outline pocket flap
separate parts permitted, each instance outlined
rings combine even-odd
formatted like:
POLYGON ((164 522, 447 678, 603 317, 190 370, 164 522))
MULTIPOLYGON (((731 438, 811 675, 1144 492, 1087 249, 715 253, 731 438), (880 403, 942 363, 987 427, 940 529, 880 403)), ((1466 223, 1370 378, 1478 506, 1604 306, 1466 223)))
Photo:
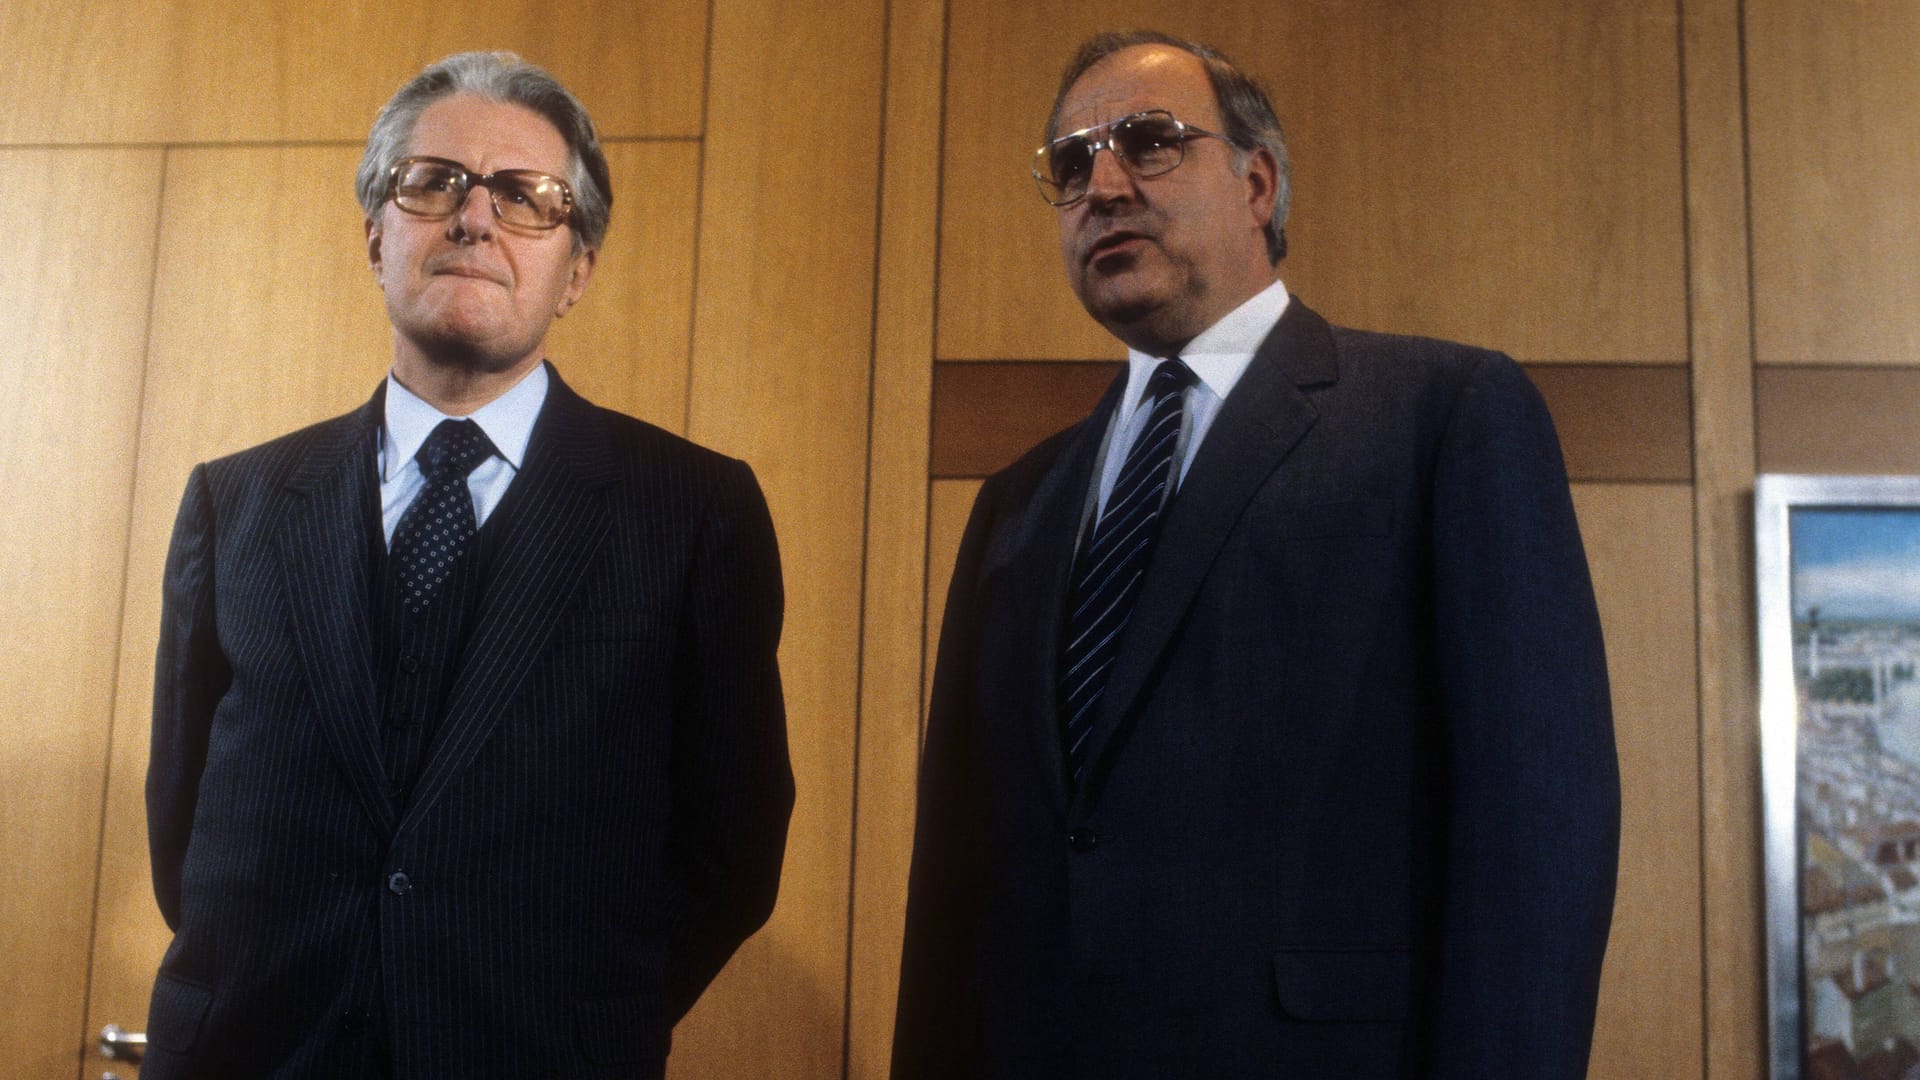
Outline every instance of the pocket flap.
POLYGON ((187 1053, 193 1048, 213 997, 213 989, 162 972, 156 980, 151 998, 147 1026, 148 1039, 155 1047, 179 1053, 187 1053))
POLYGON ((1408 1015, 1411 986, 1411 952, 1403 948, 1378 948, 1370 949, 1288 949, 1274 954, 1274 970, 1277 998, 1282 1012, 1290 1018, 1310 1021, 1381 1022, 1404 1021, 1408 1015))

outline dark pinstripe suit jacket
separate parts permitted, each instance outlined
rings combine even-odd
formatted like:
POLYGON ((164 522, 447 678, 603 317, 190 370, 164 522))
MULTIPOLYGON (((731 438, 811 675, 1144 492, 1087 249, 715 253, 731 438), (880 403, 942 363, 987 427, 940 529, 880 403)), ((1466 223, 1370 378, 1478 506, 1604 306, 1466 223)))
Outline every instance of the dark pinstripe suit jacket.
POLYGON ((1538 393, 1507 357, 1448 343, 1335 329, 1295 299, 1226 400, 1168 511, 1092 727, 1089 779, 1070 791, 1064 780, 1056 688, 1062 608, 1094 460, 1125 375, 1091 416, 987 481, 974 505, 948 597, 922 770, 894 1063, 895 1078, 1422 1080, 1573 1080, 1584 1075, 1615 878, 1619 794, 1600 626, 1556 438, 1538 393))
POLYGON ((156 897, 175 935, 154 988, 145 1078, 360 1076, 379 1057, 400 1077, 620 1077, 658 1074, 674 1023, 773 906, 793 793, 776 656, 783 604, 776 545, 765 503, 747 466, 580 399, 555 377, 509 500, 516 499, 471 623, 467 649, 410 800, 396 806, 382 775, 369 617, 368 499, 380 397, 357 411, 193 470, 167 558, 147 802, 156 897), (391 1054, 361 1045, 382 1030, 391 1054))

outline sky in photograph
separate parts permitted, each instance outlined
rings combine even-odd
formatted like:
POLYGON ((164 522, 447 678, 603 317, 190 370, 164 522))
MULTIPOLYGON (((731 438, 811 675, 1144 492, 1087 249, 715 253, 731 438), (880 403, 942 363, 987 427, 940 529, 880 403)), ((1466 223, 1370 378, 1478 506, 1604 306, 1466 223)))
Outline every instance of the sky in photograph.
POLYGON ((1796 618, 1805 618, 1809 607, 1819 606, 1822 619, 1867 619, 1920 620, 1920 509, 1796 509, 1790 513, 1793 608, 1796 618))

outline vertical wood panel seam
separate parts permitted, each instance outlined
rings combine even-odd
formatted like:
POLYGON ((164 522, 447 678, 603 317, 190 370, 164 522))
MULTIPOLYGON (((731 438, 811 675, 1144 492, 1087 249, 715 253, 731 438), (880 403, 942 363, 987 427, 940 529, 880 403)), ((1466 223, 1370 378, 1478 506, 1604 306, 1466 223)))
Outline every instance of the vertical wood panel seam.
MULTIPOLYGON (((1717 988, 1711 956, 1717 897, 1706 840, 1711 807, 1710 774, 1714 774, 1723 791, 1738 780, 1723 774, 1730 764, 1723 759, 1716 770, 1708 760, 1711 728, 1726 721, 1725 715, 1709 715, 1709 706, 1723 711, 1726 695, 1707 692, 1711 657, 1700 620, 1707 617, 1702 566, 1724 575, 1725 569, 1712 550, 1717 538, 1702 500, 1724 497, 1718 467, 1697 465, 1705 449, 1699 444, 1700 400, 1698 390, 1689 396, 1694 413, 1696 475, 1708 488, 1704 496, 1696 485, 1694 594, 1695 600, 1696 682, 1699 705, 1698 723, 1700 923, 1701 1076, 1714 1080, 1717 1037, 1713 1006, 1717 988)), ((1748 368, 1748 434, 1758 431, 1758 393, 1752 377, 1757 351, 1756 287, 1751 258, 1754 244, 1749 77, 1744 0, 1733 0, 1732 47, 1734 51, 1740 184, 1740 234, 1745 301, 1745 355, 1739 358, 1748 368)), ((1694 303, 1693 246, 1691 190, 1683 133, 1683 179, 1688 183, 1683 221, 1687 223, 1686 246, 1690 378, 1698 388, 1700 364, 1720 359, 1718 351, 1703 358, 1697 346, 1697 329, 1703 316, 1694 303)), ((1686 130, 1685 60, 1686 2, 1679 0, 1683 66, 1682 123, 1686 130)), ((1765 1059, 1766 1009, 1762 1006, 1761 1058, 1765 1059)), ((1758 440, 1751 440, 1749 468, 1757 466, 1758 440)))
MULTIPOLYGON (((942 253, 944 234, 944 195, 946 171, 946 146, 951 46, 952 0, 944 0, 942 10, 938 127, 935 152, 937 159, 934 207, 933 284, 929 316, 931 323, 929 366, 937 365, 941 352, 939 340, 940 324, 942 253)), ((927 401, 928 467, 924 504, 927 509, 927 527, 923 532, 923 573, 919 595, 925 598, 919 622, 920 645, 919 650, 918 708, 916 713, 915 798, 916 820, 919 762, 923 754, 929 705, 927 686, 928 607, 932 606, 931 585, 933 580, 931 524, 934 480, 931 467, 931 443, 934 426, 934 395, 929 392, 927 401)))
MULTIPOLYGON (((1745 0, 1735 0, 1735 40, 1738 86, 1743 252, 1747 307, 1745 353, 1741 360, 1748 368, 1748 419, 1749 471, 1757 471, 1759 451, 1759 403, 1757 362, 1760 354, 1757 321, 1758 298, 1754 259, 1754 224, 1751 116, 1746 7, 1745 0)), ((1757 970, 1763 982, 1757 990, 1761 997, 1759 1058, 1764 1062, 1770 1060, 1772 1002, 1768 996, 1769 967, 1763 943, 1757 970)), ((1707 1056, 1714 1042, 1710 1024, 1702 1029, 1703 1058, 1707 1056)), ((1765 911, 1760 912, 1755 921, 1764 944, 1766 932, 1765 911)), ((1703 978, 1702 1001, 1711 1001, 1711 989, 1703 978)), ((1702 859, 1706 856, 1704 806, 1703 802, 1702 859)), ((1702 937, 1703 970, 1708 951, 1708 938, 1702 937)), ((1708 893, 1704 876, 1702 883, 1703 916, 1708 893)), ((1714 1080, 1710 1073, 1705 1073, 1705 1080, 1714 1080)))
POLYGON ((872 224, 872 258, 869 299, 869 343, 860 565, 857 601, 855 667, 846 913, 846 941, 844 955, 840 1078, 850 1080, 856 919, 858 884, 861 771, 864 705, 864 681, 867 659, 867 607, 873 509, 874 422, 878 358, 882 260, 884 253, 891 60, 892 1, 883 0, 879 82, 877 148, 874 170, 875 197, 872 224))
MULTIPOLYGON (((115 673, 115 694, 109 711, 104 747, 105 765, 102 772, 85 972, 82 982, 81 1023, 89 1026, 98 939, 109 799, 112 786, 114 736, 120 710, 120 696, 117 691, 122 669, 122 648, 124 643, 128 584, 130 580, 136 518, 132 511, 137 495, 148 378, 151 370, 151 351, 168 173, 171 149, 163 148, 160 155, 160 173, 155 195, 146 311, 142 339, 142 370, 136 407, 132 418, 133 446, 124 505, 128 508, 118 602, 114 623, 120 629, 111 647, 111 668, 115 673)), ((76 1076, 84 1078, 88 1047, 83 1026, 82 1039, 76 1051, 76 1076)))
POLYGON ((704 206, 704 182, 708 151, 715 14, 715 0, 708 0, 704 41, 699 136, 698 141, 699 151, 695 177, 693 235, 689 286, 690 290, 683 361, 681 436, 692 437, 691 415, 693 406, 693 371, 700 291, 701 244, 700 240, 704 206))
MULTIPOLYGON (((1754 249, 1753 180, 1751 154, 1751 116, 1745 0, 1735 0, 1736 21, 1735 25, 1739 86, 1743 227, 1745 255, 1747 306, 1747 365, 1757 369, 1760 354, 1757 323, 1758 296, 1753 257, 1754 249)), ((1749 380, 1752 391, 1749 396, 1750 430, 1755 434, 1753 469, 1758 469, 1758 424, 1759 420, 1757 380, 1749 380)))
POLYGON ((1710 970, 1706 946, 1710 930, 1708 887, 1708 858, 1705 841, 1708 821, 1706 703, 1708 699, 1700 637, 1700 623, 1703 611, 1700 580, 1700 535, 1697 506, 1699 497, 1699 414, 1693 386, 1693 366, 1699 361, 1694 330, 1697 316, 1694 282, 1693 209, 1689 195, 1692 178, 1689 150, 1689 108, 1686 0, 1675 0, 1675 44, 1677 58, 1681 225, 1683 287, 1689 385, 1688 402, 1689 461, 1694 465, 1693 501, 1697 505, 1689 524, 1693 534, 1693 564, 1690 575, 1695 651, 1695 740, 1696 832, 1701 841, 1696 848, 1696 874, 1700 885, 1697 896, 1696 924, 1701 946, 1696 962, 1699 980, 1698 1009, 1701 1038, 1697 1049, 1700 1077, 1709 1076, 1711 1011, 1710 970))

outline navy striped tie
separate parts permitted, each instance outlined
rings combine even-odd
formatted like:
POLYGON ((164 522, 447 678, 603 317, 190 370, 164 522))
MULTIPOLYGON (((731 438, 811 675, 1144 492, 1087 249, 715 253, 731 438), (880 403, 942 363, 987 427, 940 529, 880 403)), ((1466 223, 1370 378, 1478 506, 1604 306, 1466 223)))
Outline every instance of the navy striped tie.
POLYGON ((1192 371, 1176 358, 1158 365, 1145 390, 1152 403, 1149 416, 1129 449, 1101 516, 1087 537, 1077 559, 1062 662, 1062 724, 1069 780, 1077 787, 1085 774, 1091 731, 1110 668, 1138 593, 1139 583, 1158 534, 1162 508, 1174 480, 1173 460, 1180 433, 1185 389, 1196 380, 1192 371))

